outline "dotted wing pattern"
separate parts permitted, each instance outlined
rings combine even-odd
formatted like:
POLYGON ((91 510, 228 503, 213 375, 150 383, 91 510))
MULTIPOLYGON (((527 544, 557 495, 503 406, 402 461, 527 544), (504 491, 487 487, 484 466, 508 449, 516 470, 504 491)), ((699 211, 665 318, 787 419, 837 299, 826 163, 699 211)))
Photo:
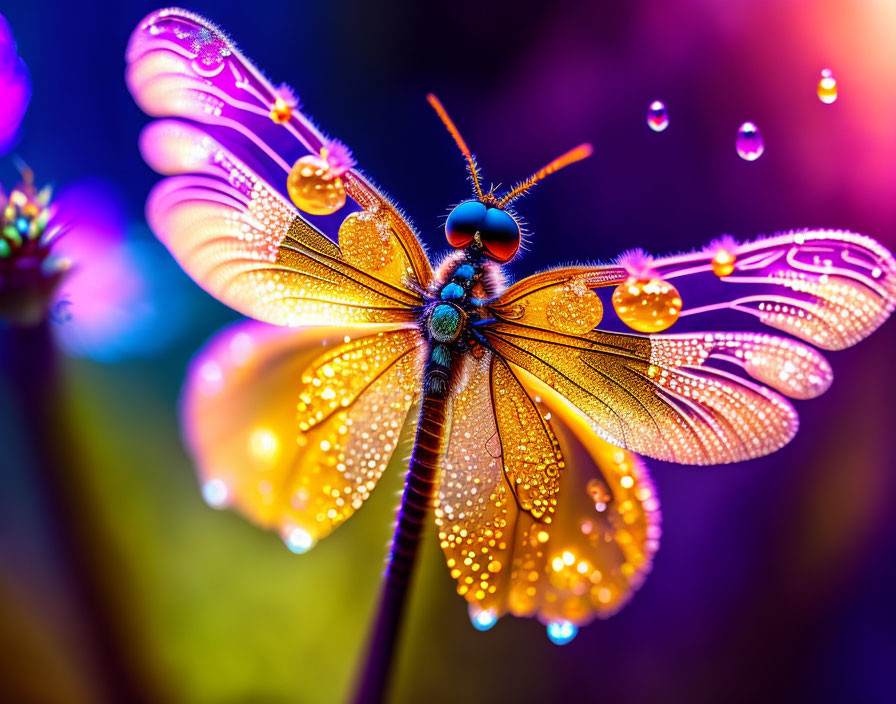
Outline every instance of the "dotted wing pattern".
POLYGON ((297 96, 286 85, 274 86, 216 26, 189 12, 171 8, 153 12, 139 24, 128 43, 126 81, 136 101, 149 115, 166 119, 149 124, 141 136, 141 149, 149 165, 172 178, 161 181, 148 201, 147 214, 152 228, 186 270, 204 288, 231 307, 258 319, 286 326, 402 322, 411 319, 408 309, 421 303, 419 291, 429 285, 433 270, 408 220, 356 169, 346 146, 325 137, 301 111, 297 96), (308 187, 315 198, 319 191, 338 190, 344 203, 336 215, 298 210, 289 184, 309 158, 334 167, 308 187), (323 235, 335 218, 340 225, 337 239, 323 235))
POLYGON ((567 621, 579 625, 614 612, 625 602, 647 572, 660 535, 658 503, 646 470, 638 458, 597 438, 582 419, 574 415, 563 421, 540 397, 532 396, 504 361, 490 354, 475 362, 463 390, 453 400, 450 432, 439 485, 436 513, 440 541, 459 593, 469 601, 472 614, 535 616, 544 622, 567 621), (515 448, 527 448, 531 453, 541 437, 541 444, 552 447, 558 471, 555 511, 539 518, 523 508, 515 495, 519 477, 512 477, 520 463, 515 448), (539 414, 526 425, 508 422, 503 407, 521 405, 539 414))
POLYGON ((370 494, 397 447, 404 426, 422 383, 421 338, 415 329, 377 331, 362 329, 318 327, 296 330, 247 321, 223 330, 199 353, 192 364, 183 396, 182 412, 187 442, 198 466, 206 500, 217 506, 232 505, 260 525, 277 529, 291 548, 300 553, 330 532, 359 508, 370 494), (354 340, 345 331, 357 332, 354 340))
POLYGON ((734 373, 734 369, 798 398, 809 398, 825 390, 831 381, 831 369, 819 353, 799 342, 762 334, 732 333, 644 337, 595 331, 586 335, 574 336, 498 322, 485 329, 486 337, 500 355, 544 384, 544 396, 560 395, 592 421, 595 431, 612 444, 659 459, 689 464, 714 464, 739 461, 768 454, 786 444, 798 429, 796 411, 779 393, 734 373))
MULTIPOLYGON (((298 209, 208 135, 192 126, 175 121, 158 121, 147 127, 141 139, 148 164, 164 173, 184 174, 164 179, 153 190, 147 202, 147 219, 156 234, 193 279, 218 299, 245 314, 266 322, 288 326, 410 322, 413 318, 411 308, 422 303, 419 295, 404 288, 402 274, 410 274, 410 266, 396 254, 393 261, 401 267, 401 274, 391 269, 383 276, 381 266, 365 266, 366 249, 358 255, 359 241, 377 235, 366 229, 353 233, 348 255, 299 216, 298 209)), ((365 212, 348 216, 357 219, 365 212)))

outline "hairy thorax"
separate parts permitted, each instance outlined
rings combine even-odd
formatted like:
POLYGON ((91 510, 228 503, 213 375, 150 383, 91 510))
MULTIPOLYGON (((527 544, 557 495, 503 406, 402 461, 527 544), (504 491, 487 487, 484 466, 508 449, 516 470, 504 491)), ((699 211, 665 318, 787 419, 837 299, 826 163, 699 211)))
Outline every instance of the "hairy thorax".
POLYGON ((432 286, 426 295, 427 302, 420 312, 420 328, 429 344, 426 383, 427 393, 445 394, 455 388, 463 372, 464 360, 484 353, 485 341, 476 328, 486 319, 485 304, 506 289, 506 280, 501 266, 493 261, 461 250, 446 257, 437 268, 432 286))

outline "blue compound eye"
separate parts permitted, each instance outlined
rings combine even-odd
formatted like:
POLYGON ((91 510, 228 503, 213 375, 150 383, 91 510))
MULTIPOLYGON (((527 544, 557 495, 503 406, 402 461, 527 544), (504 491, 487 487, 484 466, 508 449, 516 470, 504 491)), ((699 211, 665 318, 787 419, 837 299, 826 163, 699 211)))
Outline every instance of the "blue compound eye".
POLYGON ((519 248, 521 240, 521 234, 519 226, 513 217, 505 211, 498 208, 489 208, 479 228, 480 236, 486 254, 499 262, 508 262, 515 256, 519 248))
POLYGON ((485 205, 478 201, 465 201, 454 208, 449 215, 445 226, 446 236, 450 245, 456 248, 466 247, 473 239, 477 231, 481 230, 481 224, 486 217, 487 209, 485 205))

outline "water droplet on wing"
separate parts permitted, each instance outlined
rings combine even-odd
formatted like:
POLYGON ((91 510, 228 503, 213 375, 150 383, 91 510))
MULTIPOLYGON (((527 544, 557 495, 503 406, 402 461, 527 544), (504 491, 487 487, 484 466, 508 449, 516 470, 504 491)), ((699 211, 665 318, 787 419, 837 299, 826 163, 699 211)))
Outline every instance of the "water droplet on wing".
POLYGON ((578 633, 578 627, 569 621, 561 620, 548 623, 547 632, 550 641, 557 645, 564 645, 572 641, 578 633))
POLYGON ((315 541, 309 532, 299 527, 293 527, 283 532, 283 539, 286 546, 290 551, 296 554, 302 554, 306 552, 313 546, 315 541))
POLYGON ((486 631, 490 629, 496 624, 498 619, 493 610, 489 609, 482 609, 473 603, 468 606, 468 611, 471 622, 476 629, 480 631, 486 631))
POLYGON ((615 289, 611 300, 618 316, 629 327, 640 332, 653 333, 662 331, 672 326, 678 319, 682 306, 682 299, 676 288, 670 283, 660 278, 641 279, 632 276, 628 278, 615 289))
POLYGON ((230 492, 226 483, 220 479, 211 479, 203 484, 202 489, 202 497, 211 508, 223 508, 230 502, 230 492))

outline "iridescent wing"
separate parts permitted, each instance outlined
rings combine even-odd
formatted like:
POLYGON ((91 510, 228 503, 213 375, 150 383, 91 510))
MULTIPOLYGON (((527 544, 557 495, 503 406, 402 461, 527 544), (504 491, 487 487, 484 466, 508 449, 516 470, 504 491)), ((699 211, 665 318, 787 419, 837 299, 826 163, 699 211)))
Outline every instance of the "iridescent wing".
POLYGON ((523 324, 542 325, 564 332, 587 332, 600 323, 604 307, 598 298, 579 296, 583 291, 617 287, 644 270, 644 275, 675 285, 682 300, 678 321, 699 324, 703 321, 737 323, 739 318, 729 312, 751 315, 762 323, 795 336, 823 349, 836 350, 851 346, 875 331, 896 308, 896 264, 891 253, 872 238, 844 231, 810 230, 781 234, 740 244, 728 236, 718 239, 702 251, 654 259, 641 255, 633 267, 633 257, 624 255, 616 265, 571 267, 535 274, 508 288, 490 307, 497 316, 523 324), (578 310, 578 323, 561 319, 564 302, 578 310))
POLYGON ((244 320, 218 333, 192 361, 180 405, 187 443, 198 465, 204 498, 215 507, 233 505, 261 526, 278 529, 290 550, 304 552, 358 509, 371 492, 398 445, 401 431, 422 385, 421 336, 413 329, 330 328, 314 327, 297 330, 244 320))
POLYGON ((439 484, 435 513, 440 541, 459 592, 468 600, 474 623, 485 628, 501 615, 536 616, 545 623, 582 625, 597 616, 608 616, 620 608, 646 575, 660 535, 658 503, 646 470, 635 455, 611 446, 594 435, 588 424, 562 404, 549 405, 528 391, 513 370, 499 356, 488 353, 473 363, 466 384, 452 402, 450 431, 439 484), (548 495, 549 511, 533 510, 532 491, 548 495))
MULTIPOLYGON (((640 292, 638 273, 623 265, 604 267, 576 267, 538 274, 511 287, 489 306, 495 320, 481 329, 493 350, 532 377, 528 381, 546 396, 560 395, 591 420, 597 433, 613 444, 659 459, 700 465, 732 462, 768 454, 790 441, 798 426, 797 414, 783 395, 802 400, 822 394, 833 380, 829 364, 815 349, 796 340, 760 333, 724 332, 639 335, 606 331, 595 326, 622 327, 612 305, 597 294, 610 286, 640 292)), ((889 252, 869 238, 846 233, 817 231, 782 235, 739 246, 722 240, 703 252, 642 263, 655 293, 674 283, 675 304, 659 311, 682 320, 731 311, 752 314, 763 322, 825 348, 838 349, 855 343, 875 330, 896 307, 896 266, 889 252)), ((656 301, 645 294, 648 311, 656 301)))
POLYGON ((147 214, 152 227, 189 274, 210 293, 245 314, 271 323, 293 325, 348 323, 401 323, 411 319, 408 310, 421 303, 419 291, 428 285, 433 272, 413 229, 397 210, 355 167, 344 145, 326 138, 300 111, 292 90, 272 85, 217 28, 193 14, 171 8, 150 14, 133 33, 127 49, 127 83, 138 104, 152 116, 184 118, 151 123, 140 137, 143 154, 153 168, 171 176, 159 183, 148 201, 147 214))

